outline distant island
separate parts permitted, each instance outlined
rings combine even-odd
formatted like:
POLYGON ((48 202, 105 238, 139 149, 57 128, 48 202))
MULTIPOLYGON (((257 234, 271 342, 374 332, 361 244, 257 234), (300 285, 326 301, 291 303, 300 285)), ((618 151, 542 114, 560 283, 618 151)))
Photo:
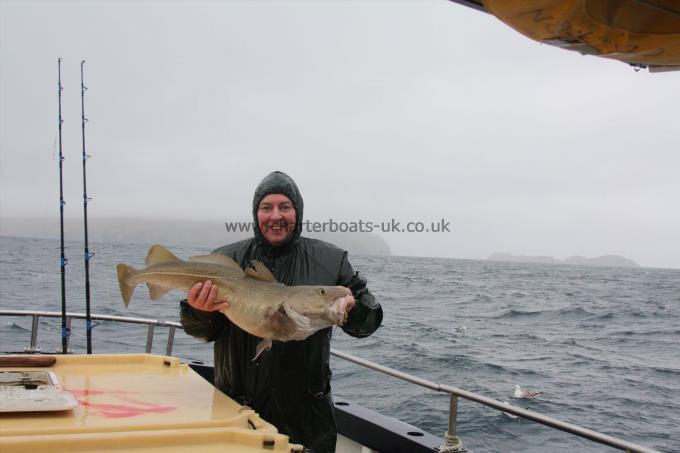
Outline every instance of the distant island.
MULTIPOLYGON (((206 248, 214 248, 252 236, 252 233, 245 233, 228 232, 223 221, 194 221, 174 219, 108 218, 89 218, 88 233, 90 241, 121 242, 147 244, 182 245, 206 248)), ((384 239, 375 233, 312 233, 308 234, 303 232, 304 236, 325 240, 347 251, 352 255, 391 255, 390 247, 384 239)), ((3 218, 0 222, 0 235, 9 236, 44 238, 59 238, 59 220, 54 218, 3 218)), ((74 218, 65 218, 65 239, 83 240, 83 226, 82 219, 74 218)))
POLYGON ((593 258, 588 258, 580 256, 572 256, 563 260, 557 259, 551 256, 537 256, 515 255, 504 253, 493 253, 486 259, 492 261, 528 263, 567 264, 572 265, 582 265, 604 267, 616 267, 637 268, 641 267, 637 263, 624 257, 616 255, 605 255, 593 258))

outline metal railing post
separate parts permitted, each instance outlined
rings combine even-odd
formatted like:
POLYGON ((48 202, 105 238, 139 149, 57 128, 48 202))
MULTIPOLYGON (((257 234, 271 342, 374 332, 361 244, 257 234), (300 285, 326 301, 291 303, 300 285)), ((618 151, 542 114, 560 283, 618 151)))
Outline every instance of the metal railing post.
POLYGON ((458 398, 456 394, 450 393, 450 404, 448 424, 448 429, 445 435, 445 441, 443 446, 439 448, 440 453, 444 453, 461 451, 463 449, 462 442, 456 437, 457 413, 458 398))
POLYGON ((448 434, 452 436, 456 436, 457 412, 457 396, 454 394, 450 394, 450 408, 448 426, 448 434))
POLYGON ((31 339, 30 343, 29 352, 33 352, 37 351, 37 342, 39 326, 39 315, 34 314, 32 317, 31 339))
POLYGON ((174 342, 174 338, 176 327, 171 325, 170 327, 169 325, 168 337, 166 349, 166 356, 171 356, 174 342))
POLYGON ((152 349, 153 341, 153 337, 155 328, 155 324, 149 324, 148 327, 147 335, 146 348, 146 353, 151 353, 152 349))

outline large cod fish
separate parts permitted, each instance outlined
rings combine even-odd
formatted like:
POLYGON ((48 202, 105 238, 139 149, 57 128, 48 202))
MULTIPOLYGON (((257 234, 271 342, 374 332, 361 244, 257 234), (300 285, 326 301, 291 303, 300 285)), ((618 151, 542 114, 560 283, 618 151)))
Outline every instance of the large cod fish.
POLYGON ((136 270, 125 264, 118 264, 117 271, 121 293, 125 306, 128 306, 135 287, 141 283, 146 283, 152 300, 158 299, 172 289, 176 288, 187 292, 195 283, 210 280, 218 287, 217 300, 228 300, 230 306, 222 312, 229 320, 252 335, 262 338, 256 349, 254 360, 264 351, 270 349, 273 341, 303 340, 319 330, 334 325, 342 325, 346 320, 346 312, 348 289, 339 287, 315 286, 287 286, 278 282, 264 264, 255 260, 244 270, 232 259, 223 255, 215 254, 193 257, 186 261, 181 260, 160 245, 155 245, 150 248, 145 262, 147 267, 141 270, 136 270))

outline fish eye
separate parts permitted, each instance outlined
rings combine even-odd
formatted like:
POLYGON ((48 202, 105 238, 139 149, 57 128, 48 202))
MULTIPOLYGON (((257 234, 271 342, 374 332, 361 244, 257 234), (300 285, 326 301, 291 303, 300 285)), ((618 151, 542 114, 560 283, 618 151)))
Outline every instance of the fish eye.
POLYGON ((319 294, 322 295, 326 295, 327 292, 326 289, 322 289, 324 288, 320 289, 319 290, 319 294))

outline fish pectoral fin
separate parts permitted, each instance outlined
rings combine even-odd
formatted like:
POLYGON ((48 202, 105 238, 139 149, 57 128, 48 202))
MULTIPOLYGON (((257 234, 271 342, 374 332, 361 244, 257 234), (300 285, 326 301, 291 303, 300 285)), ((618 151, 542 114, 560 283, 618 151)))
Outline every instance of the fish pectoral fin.
POLYGON ((290 307, 284 302, 283 307, 288 318, 292 320, 295 324, 299 330, 308 331, 311 327, 311 320, 310 318, 299 313, 290 307))
POLYGON ((154 245, 150 248, 145 261, 146 266, 150 266, 156 264, 170 262, 175 261, 179 261, 179 258, 177 257, 161 245, 154 245))
POLYGON ((193 262, 197 262, 210 264, 214 264, 226 266, 237 269, 240 271, 242 271, 241 267, 231 258, 225 255, 219 254, 210 254, 206 255, 203 255, 191 257, 188 261, 193 262))
POLYGON ((163 286, 156 284, 148 283, 147 281, 147 286, 149 290, 150 299, 153 300, 157 300, 171 290, 173 288, 167 288, 163 286))
POLYGON ((263 338, 258 344, 256 348, 256 353, 252 360, 253 361, 255 361, 259 356, 262 352, 269 350, 272 346, 272 340, 267 338, 263 338))
POLYGON ((276 282, 276 279, 269 269, 261 262, 257 260, 251 260, 251 267, 246 268, 245 272, 248 276, 264 281, 272 282, 276 282))

